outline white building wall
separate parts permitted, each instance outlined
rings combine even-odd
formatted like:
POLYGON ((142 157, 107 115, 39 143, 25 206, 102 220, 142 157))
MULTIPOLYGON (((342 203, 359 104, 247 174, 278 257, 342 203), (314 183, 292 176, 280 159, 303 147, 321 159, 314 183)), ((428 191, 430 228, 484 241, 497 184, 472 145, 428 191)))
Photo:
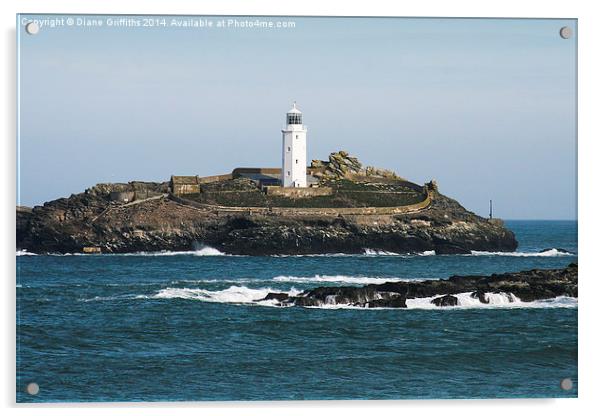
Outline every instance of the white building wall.
POLYGON ((282 186, 287 187, 307 187, 307 176, 306 178, 307 162, 306 135, 307 131, 305 125, 286 125, 286 127, 282 132, 283 136, 282 159, 282 186))

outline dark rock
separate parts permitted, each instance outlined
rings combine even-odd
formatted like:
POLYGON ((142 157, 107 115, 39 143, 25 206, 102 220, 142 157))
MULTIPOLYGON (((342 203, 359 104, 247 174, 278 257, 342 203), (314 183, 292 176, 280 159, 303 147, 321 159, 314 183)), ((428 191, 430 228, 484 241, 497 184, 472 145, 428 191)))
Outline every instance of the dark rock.
POLYGON ((358 306, 372 308, 376 307, 403 308, 407 307, 405 302, 405 298, 398 293, 389 292, 376 290, 371 287, 321 287, 304 292, 298 296, 291 297, 282 300, 283 304, 292 304, 305 307, 310 306, 339 305, 358 306))
POLYGON ((441 297, 436 298, 432 300, 431 299, 431 303, 436 305, 437 306, 441 307, 456 306, 458 305, 458 298, 452 295, 447 294, 441 297))
POLYGON ((310 297, 300 296, 294 296, 296 297, 291 297, 283 301, 283 303, 288 304, 304 307, 311 307, 320 306, 324 304, 321 300, 310 297))
POLYGON ((406 299, 400 296, 396 296, 388 299, 379 299, 370 301, 366 304, 358 306, 363 306, 369 308, 407 308, 406 299))
MULTIPOLYGON (((401 253, 416 253, 434 249, 438 254, 467 254, 472 250, 489 251, 513 251, 518 246, 514 234, 503 226, 502 222, 491 222, 466 210, 457 202, 437 192, 428 208, 414 213, 347 215, 316 213, 298 215, 293 207, 290 213, 274 213, 268 209, 261 212, 227 209, 165 194, 167 183, 152 183, 132 182, 128 184, 100 184, 82 193, 48 202, 31 210, 19 208, 17 212, 17 249, 37 253, 58 253, 81 252, 84 247, 101 247, 103 253, 121 253, 143 251, 187 251, 200 244, 210 246, 227 253, 254 255, 334 253, 363 253, 365 248, 401 253), (111 194, 133 192, 136 196, 136 204, 126 204, 111 200, 111 194)), ((228 187, 241 187, 240 180, 212 183, 213 194, 235 195, 228 187)), ((266 197, 260 190, 249 191, 245 187, 241 195, 253 194, 257 191, 260 203, 266 197)), ((243 186, 255 187, 252 183, 243 186)), ((423 187, 413 184, 418 190, 423 187)))
POLYGON ((469 295, 473 298, 477 299, 478 298, 480 302, 485 304, 489 304, 489 300, 486 295, 486 292, 480 289, 478 289, 478 290, 470 294, 472 295, 469 295))
POLYGON ((471 254, 471 250, 459 246, 457 245, 448 244, 444 245, 437 245, 435 248, 435 252, 437 255, 454 254, 471 254))
POLYGON ((278 293, 270 292, 263 298, 258 301, 274 300, 274 299, 279 301, 280 302, 284 301, 284 300, 289 298, 288 294, 286 293, 278 293))
POLYGON ((494 274, 490 276, 453 276, 447 279, 395 282, 389 282, 381 284, 372 284, 361 287, 318 287, 307 291, 298 296, 282 299, 283 304, 302 306, 321 306, 327 304, 353 305, 367 307, 407 307, 405 299, 433 297, 441 293, 448 293, 431 300, 436 306, 455 306, 459 303, 456 295, 460 293, 471 292, 471 296, 483 303, 489 303, 485 293, 503 293, 510 297, 510 293, 525 302, 554 298, 559 296, 578 297, 578 265, 572 262, 568 267, 561 269, 537 269, 512 273, 494 274))
POLYGON ((394 296, 398 297, 398 294, 384 293, 369 287, 355 287, 349 286, 347 287, 320 287, 304 293, 302 297, 311 298, 317 301, 317 306, 327 304, 362 305, 377 299, 386 300, 394 296))

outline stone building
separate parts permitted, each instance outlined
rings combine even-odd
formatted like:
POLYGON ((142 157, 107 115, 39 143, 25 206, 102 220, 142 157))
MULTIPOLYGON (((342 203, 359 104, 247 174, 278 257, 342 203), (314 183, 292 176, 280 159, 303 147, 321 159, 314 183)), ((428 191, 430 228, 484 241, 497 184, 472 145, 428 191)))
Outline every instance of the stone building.
POLYGON ((172 175, 170 182, 170 188, 171 192, 175 195, 183 195, 187 194, 200 193, 201 189, 200 185, 201 183, 199 176, 178 176, 172 175))

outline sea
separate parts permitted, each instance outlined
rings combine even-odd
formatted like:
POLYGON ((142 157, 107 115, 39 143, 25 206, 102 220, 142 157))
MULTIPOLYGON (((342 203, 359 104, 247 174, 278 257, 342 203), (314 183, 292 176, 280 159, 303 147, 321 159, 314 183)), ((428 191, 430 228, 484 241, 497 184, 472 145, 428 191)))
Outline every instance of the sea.
POLYGON ((369 247, 359 255, 253 256, 231 256, 207 246, 188 252, 139 253, 123 255, 35 255, 25 252, 17 252, 17 301, 16 402, 336 400, 520 398, 578 397, 577 344, 577 299, 565 297, 530 303, 495 295, 487 306, 463 294, 457 307, 437 308, 427 300, 409 300, 407 309, 368 309, 328 305, 320 308, 278 307, 271 301, 258 301, 270 292, 298 293, 319 286, 361 285, 394 281, 446 278, 453 275, 480 275, 543 268, 562 268, 577 260, 577 221, 506 221, 506 225, 515 232, 519 245, 517 253, 477 252, 467 255, 402 254, 379 251, 369 247), (37 394, 29 394, 26 387, 34 382, 39 386, 37 394), (567 391, 560 386, 565 378, 573 383, 567 391))

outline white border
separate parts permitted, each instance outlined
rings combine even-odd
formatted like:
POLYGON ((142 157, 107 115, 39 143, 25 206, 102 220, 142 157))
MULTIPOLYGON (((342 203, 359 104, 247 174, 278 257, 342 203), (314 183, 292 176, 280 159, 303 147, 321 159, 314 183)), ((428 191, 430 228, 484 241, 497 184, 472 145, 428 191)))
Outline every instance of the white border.
POLYGON ((77 1, 59 0, 4 0, 0 2, 2 29, 2 76, 4 96, 0 104, 4 138, 1 151, 3 184, 1 253, 4 272, 2 276, 2 370, 1 384, 2 404, 10 409, 4 414, 26 413, 31 414, 104 414, 108 412, 119 414, 144 413, 162 415, 166 412, 181 414, 198 414, 199 410, 216 414, 237 415, 241 414, 292 415, 311 413, 328 414, 340 411, 350 415, 379 412, 407 414, 442 413, 453 415, 505 415, 509 413, 582 414, 598 412, 602 393, 597 390, 600 386, 599 316, 602 306, 599 300, 602 274, 595 261, 600 244, 600 187, 597 179, 602 177, 600 170, 602 108, 600 101, 600 76, 602 69, 600 54, 602 37, 602 16, 597 12, 594 1, 541 1, 509 0, 503 1, 435 0, 391 3, 379 0, 356 2, 349 1, 299 0, 294 1, 262 0, 249 1, 137 0, 120 1, 98 0, 77 1), (535 400, 400 401, 295 402, 114 404, 72 405, 15 406, 15 266, 14 215, 16 185, 15 102, 15 16, 17 12, 29 13, 231 14, 242 15, 299 15, 501 17, 579 18, 579 246, 580 258, 579 341, 579 399, 535 400))

